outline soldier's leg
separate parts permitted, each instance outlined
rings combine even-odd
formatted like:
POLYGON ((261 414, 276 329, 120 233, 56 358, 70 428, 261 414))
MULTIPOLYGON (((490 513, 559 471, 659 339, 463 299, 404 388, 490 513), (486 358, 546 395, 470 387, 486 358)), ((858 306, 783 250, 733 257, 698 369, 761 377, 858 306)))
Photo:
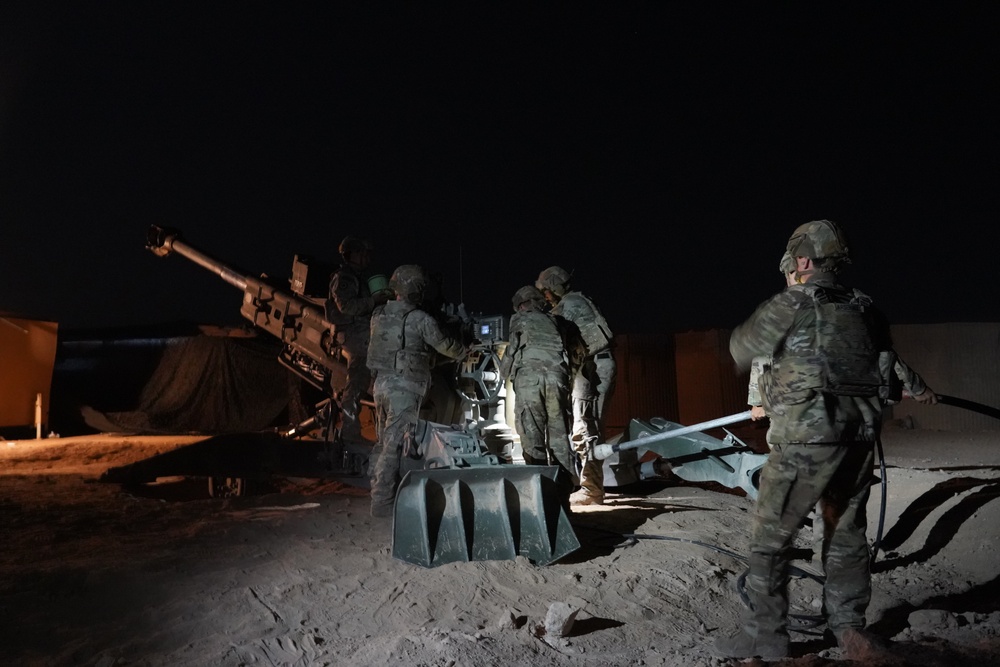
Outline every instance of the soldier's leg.
POLYGON ((391 516, 396 492, 399 481, 400 459, 402 445, 406 438, 412 434, 417 422, 422 395, 395 387, 388 394, 386 422, 381 434, 379 455, 374 467, 371 489, 371 511, 373 516, 391 516))
POLYGON ((616 386, 617 370, 616 363, 613 357, 595 359, 595 370, 598 380, 596 388, 597 398, 595 408, 599 436, 604 439, 604 424, 605 410, 616 386))
POLYGON ((548 465, 548 451, 545 445, 546 440, 547 418, 542 392, 541 379, 536 375, 522 372, 515 378, 514 389, 516 400, 514 411, 515 428, 519 437, 525 463, 531 465, 548 465))
POLYGON ((603 482, 603 462, 594 457, 594 447, 600 444, 596 397, 583 399, 574 397, 573 402, 574 426, 571 438, 572 446, 580 465, 580 491, 573 497, 576 504, 602 504, 604 495, 603 482))
POLYGON ((592 358, 588 358, 573 380, 572 397, 573 424, 571 438, 571 442, 577 456, 580 472, 579 491, 572 496, 573 504, 602 504, 604 499, 603 482, 603 463, 593 457, 593 449, 600 441, 600 427, 598 419, 598 400, 597 387, 599 383, 596 364, 592 358))
POLYGON ((367 393, 372 380, 370 370, 367 366, 367 337, 362 340, 357 340, 353 338, 345 338, 344 348, 348 355, 348 362, 346 383, 341 396, 341 438, 347 442, 361 442, 363 438, 361 433, 360 414, 362 396, 367 393))
POLYGON ((583 411, 582 419, 587 425, 588 442, 585 446, 586 452, 581 473, 581 493, 586 495, 579 500, 600 504, 604 499, 604 470, 603 461, 596 459, 593 455, 594 447, 604 442, 604 411, 609 397, 614 389, 616 381, 616 366, 613 357, 595 358, 595 374, 598 380, 592 387, 592 399, 588 400, 586 405, 579 406, 583 411))
POLYGON ((380 385, 384 384, 376 380, 375 387, 373 392, 375 401, 375 419, 376 439, 369 457, 369 461, 367 471, 371 488, 374 483, 375 470, 376 464, 383 448, 384 436, 383 435, 388 415, 388 397, 387 390, 380 385))
POLYGON ((845 455, 822 499, 823 517, 826 528, 823 555, 826 576, 824 590, 824 605, 829 629, 836 635, 849 628, 865 628, 865 613, 871 598, 870 553, 867 538, 867 521, 866 510, 873 478, 874 451, 872 443, 853 443, 844 446, 845 455))
POLYGON ((787 655, 789 641, 787 627, 789 566, 788 553, 795 535, 802 521, 816 504, 839 460, 840 448, 836 446, 775 444, 761 473, 760 489, 756 504, 750 541, 749 571, 746 580, 746 591, 750 605, 744 612, 742 632, 733 637, 720 640, 715 645, 717 654, 743 658, 759 655, 773 658, 787 655))
POLYGON ((570 413, 568 377, 557 373, 549 373, 544 380, 544 396, 547 419, 547 429, 546 442, 552 457, 561 470, 561 494, 568 507, 570 495, 580 482, 576 467, 577 457, 572 448, 569 434, 570 424, 570 413))

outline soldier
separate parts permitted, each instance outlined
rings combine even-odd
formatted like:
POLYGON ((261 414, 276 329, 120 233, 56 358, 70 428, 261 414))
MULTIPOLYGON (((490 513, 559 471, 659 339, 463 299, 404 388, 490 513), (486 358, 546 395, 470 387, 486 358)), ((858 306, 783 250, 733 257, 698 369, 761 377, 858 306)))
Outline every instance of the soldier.
POLYGON ((594 303, 579 291, 570 291, 570 274, 557 265, 541 271, 535 286, 552 306, 551 314, 560 315, 576 325, 585 344, 586 352, 579 369, 574 373, 572 390, 573 422, 571 441, 582 465, 579 490, 571 496, 571 503, 579 505, 604 504, 603 462, 593 456, 594 447, 603 440, 604 410, 608 399, 614 389, 616 378, 616 364, 612 352, 613 334, 606 320, 594 303))
POLYGON ((570 494, 578 483, 576 460, 569 437, 572 408, 570 400, 571 348, 582 346, 575 327, 561 317, 544 312, 547 303, 544 295, 534 286, 524 286, 514 294, 512 302, 515 313, 510 320, 509 342, 499 368, 503 379, 512 378, 515 398, 515 426, 520 439, 525 463, 529 465, 557 465, 562 469, 565 488, 564 501, 568 508, 570 494))
MULTIPOLYGON (((886 368, 880 368, 881 376, 886 380, 884 402, 892 404, 902 399, 902 389, 911 397, 923 404, 938 404, 938 398, 935 392, 931 390, 922 377, 893 351, 880 357, 880 364, 891 362, 893 375, 889 375, 890 371, 886 368), (890 395, 890 386, 898 385, 898 395, 890 395)), ((751 419, 756 421, 766 417, 759 389, 759 380, 763 371, 772 364, 771 358, 761 356, 752 358, 750 369, 748 392, 748 403, 751 408, 751 419)), ((779 269, 786 281, 786 287, 796 284, 795 271, 786 271, 786 263, 783 257, 783 262, 779 269)))
POLYGON ((876 314, 869 296, 841 285, 837 274, 849 260, 847 240, 839 225, 825 219, 802 224, 789 239, 781 270, 793 274, 794 283, 764 303, 731 334, 730 351, 738 367, 746 369, 755 357, 771 357, 759 376, 760 395, 770 423, 767 439, 772 451, 762 470, 750 541, 749 573, 745 581, 749 602, 739 634, 715 641, 714 651, 722 657, 776 659, 789 655, 789 638, 787 628, 789 563, 788 552, 799 525, 818 502, 824 519, 823 559, 825 568, 824 607, 828 626, 849 658, 861 651, 884 646, 884 642, 865 630, 865 612, 871 597, 866 509, 874 463, 874 443, 881 427, 880 393, 884 384, 879 362, 883 352, 891 351, 891 340, 885 319, 876 314))
POLYGON ((403 265, 394 270, 388 285, 397 294, 394 300, 376 308, 371 319, 370 336, 367 358, 368 367, 375 373, 374 388, 377 440, 371 456, 371 515, 377 517, 391 517, 399 476, 401 455, 416 455, 415 429, 421 405, 431 385, 431 373, 437 353, 453 359, 460 359, 468 352, 462 342, 445 334, 434 317, 419 308, 428 280, 424 270, 416 265, 403 265))
POLYGON ((348 363, 346 382, 340 396, 341 418, 341 440, 355 444, 365 442, 362 436, 359 416, 361 396, 369 391, 372 379, 366 361, 372 311, 376 305, 384 304, 388 299, 387 293, 372 295, 369 291, 367 269, 371 260, 372 244, 364 239, 348 236, 339 244, 339 252, 343 260, 341 266, 331 276, 328 299, 325 304, 326 319, 334 325, 338 343, 342 345, 348 363))

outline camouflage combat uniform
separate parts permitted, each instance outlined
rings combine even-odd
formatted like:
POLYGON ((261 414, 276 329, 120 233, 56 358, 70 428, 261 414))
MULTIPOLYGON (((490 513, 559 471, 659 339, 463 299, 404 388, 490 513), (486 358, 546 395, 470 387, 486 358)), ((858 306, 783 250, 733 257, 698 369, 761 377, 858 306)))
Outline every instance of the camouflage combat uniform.
POLYGON ((819 501, 824 519, 823 559, 825 568, 824 605, 828 626, 835 634, 849 628, 862 628, 871 594, 866 510, 874 462, 874 443, 881 425, 879 353, 892 348, 887 325, 875 315, 869 297, 841 286, 832 273, 821 273, 805 284, 793 285, 762 304, 747 321, 733 331, 729 348, 739 368, 748 368, 756 357, 771 357, 772 364, 760 374, 760 395, 770 422, 767 440, 772 450, 762 470, 750 544, 750 564, 746 584, 751 606, 744 617, 744 633, 765 643, 787 637, 789 561, 788 552, 800 524, 819 501))
POLYGON ((554 463, 564 469, 566 484, 566 498, 578 482, 576 459, 570 444, 569 431, 571 412, 569 380, 570 374, 569 358, 560 324, 561 318, 536 310, 518 311, 511 317, 509 341, 500 366, 501 375, 505 378, 512 378, 515 398, 515 427, 519 436, 525 462, 530 465, 549 465, 550 453, 554 463))
POLYGON ((397 300, 376 308, 371 320, 371 336, 367 360, 369 368, 375 372, 374 392, 378 441, 372 453, 370 466, 372 513, 384 516, 391 512, 399 479, 400 457, 405 447, 415 447, 414 429, 419 417, 420 406, 431 385, 431 373, 437 353, 453 359, 461 358, 466 352, 462 342, 445 334, 434 317, 411 303, 397 300))
POLYGON ((613 334, 606 320, 594 303, 580 292, 571 291, 564 294, 550 313, 563 317, 576 325, 586 347, 586 354, 578 371, 574 374, 572 391, 573 423, 571 440, 582 465, 580 476, 581 490, 588 495, 602 499, 604 495, 603 462, 593 457, 593 448, 603 440, 604 410, 608 399, 614 389, 616 380, 616 363, 611 350, 613 334))
POLYGON ((366 277, 345 262, 332 276, 329 289, 329 298, 325 303, 326 319, 334 325, 338 341, 342 346, 348 361, 346 382, 340 400, 342 422, 341 437, 348 442, 358 442, 362 440, 359 416, 361 396, 368 392, 372 381, 372 377, 366 362, 370 331, 370 319, 376 302, 370 292, 366 277))
POLYGON ((748 386, 748 396, 747 403, 751 406, 763 406, 763 401, 760 392, 760 378, 765 369, 771 365, 771 361, 770 357, 759 356, 753 358, 751 362, 748 386))

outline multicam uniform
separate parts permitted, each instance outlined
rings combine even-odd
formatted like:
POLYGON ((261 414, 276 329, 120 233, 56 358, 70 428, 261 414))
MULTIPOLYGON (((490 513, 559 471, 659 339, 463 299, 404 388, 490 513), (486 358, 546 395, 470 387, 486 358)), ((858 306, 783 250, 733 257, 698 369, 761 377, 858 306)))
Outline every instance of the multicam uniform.
MULTIPOLYGON (((569 441, 569 425, 571 414, 569 379, 570 373, 569 358, 558 318, 548 313, 530 310, 516 312, 510 319, 509 342, 500 366, 500 373, 505 378, 512 377, 515 399, 515 427, 519 436, 525 462, 530 465, 548 465, 550 452, 555 463, 565 470, 567 484, 574 488, 578 483, 575 457, 569 441)), ((566 496, 573 490, 568 488, 566 496)))
POLYGON ((822 505, 824 522, 825 610, 831 631, 865 627, 865 612, 871 596, 866 510, 874 458, 874 443, 881 425, 879 353, 892 348, 887 325, 873 314, 869 297, 840 285, 832 273, 821 273, 805 284, 790 286, 760 306, 731 336, 730 351, 738 366, 746 369, 756 357, 771 357, 773 363, 760 374, 760 393, 770 424, 767 438, 772 450, 762 472, 751 538, 747 590, 753 610, 747 611, 743 630, 751 637, 787 637, 788 551, 799 525, 819 501, 822 505))
POLYGON ((365 277, 345 262, 331 277, 329 292, 330 296, 326 303, 326 319, 335 326, 338 342, 342 345, 348 361, 346 383, 340 400, 342 415, 341 437, 346 441, 359 442, 362 438, 359 416, 361 396, 369 390, 372 378, 366 362, 370 331, 370 318, 375 306, 375 300, 371 294, 365 277))
POLYGON ((748 397, 747 401, 748 405, 755 407, 762 406, 763 402, 760 392, 759 384, 761 375, 771 364, 771 360, 769 357, 759 356, 753 358, 751 362, 748 386, 748 397))
POLYGON ((371 319, 371 337, 367 359, 368 367, 375 372, 374 392, 378 441, 372 453, 370 467, 372 508, 391 509, 399 479, 400 456, 405 447, 415 447, 414 429, 419 417, 420 406, 431 385, 431 375, 436 353, 455 359, 461 358, 466 351, 462 342, 446 335, 432 315, 405 301, 391 301, 376 309, 371 319))
POLYGON ((604 494, 603 475, 603 462, 593 458, 593 447, 602 440, 604 409, 608 398, 614 389, 616 380, 616 363, 611 351, 613 334, 606 320, 594 303, 580 292, 570 291, 563 295, 550 313, 563 317, 576 325, 586 347, 586 355, 578 371, 574 375, 572 393, 573 415, 572 444, 583 465, 580 476, 581 490, 588 495, 603 498, 604 494))

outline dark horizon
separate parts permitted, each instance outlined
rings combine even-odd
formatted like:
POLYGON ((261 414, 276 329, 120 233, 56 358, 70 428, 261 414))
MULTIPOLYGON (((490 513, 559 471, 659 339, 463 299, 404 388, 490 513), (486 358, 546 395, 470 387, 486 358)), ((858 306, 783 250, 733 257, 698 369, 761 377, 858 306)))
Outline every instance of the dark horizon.
POLYGON ((388 275, 397 264, 417 263, 442 274, 447 300, 484 314, 510 313, 510 295, 551 264, 575 271, 575 287, 593 298, 618 333, 639 333, 731 328, 783 285, 776 266, 790 232, 808 219, 833 218, 847 229, 854 261, 844 280, 870 294, 894 324, 999 320, 993 301, 967 292, 993 284, 989 228, 997 207, 997 45, 991 34, 1000 10, 986 2, 922 8, 685 4, 462 9, 215 5, 199 8, 48 3, 3 10, 0 93, 0 209, 2 216, 0 310, 55 320, 71 330, 185 321, 239 325, 240 292, 181 257, 156 258, 143 247, 148 224, 177 227, 192 245, 247 273, 287 280, 296 253, 332 261, 344 235, 368 236, 377 246, 372 269, 388 275))

